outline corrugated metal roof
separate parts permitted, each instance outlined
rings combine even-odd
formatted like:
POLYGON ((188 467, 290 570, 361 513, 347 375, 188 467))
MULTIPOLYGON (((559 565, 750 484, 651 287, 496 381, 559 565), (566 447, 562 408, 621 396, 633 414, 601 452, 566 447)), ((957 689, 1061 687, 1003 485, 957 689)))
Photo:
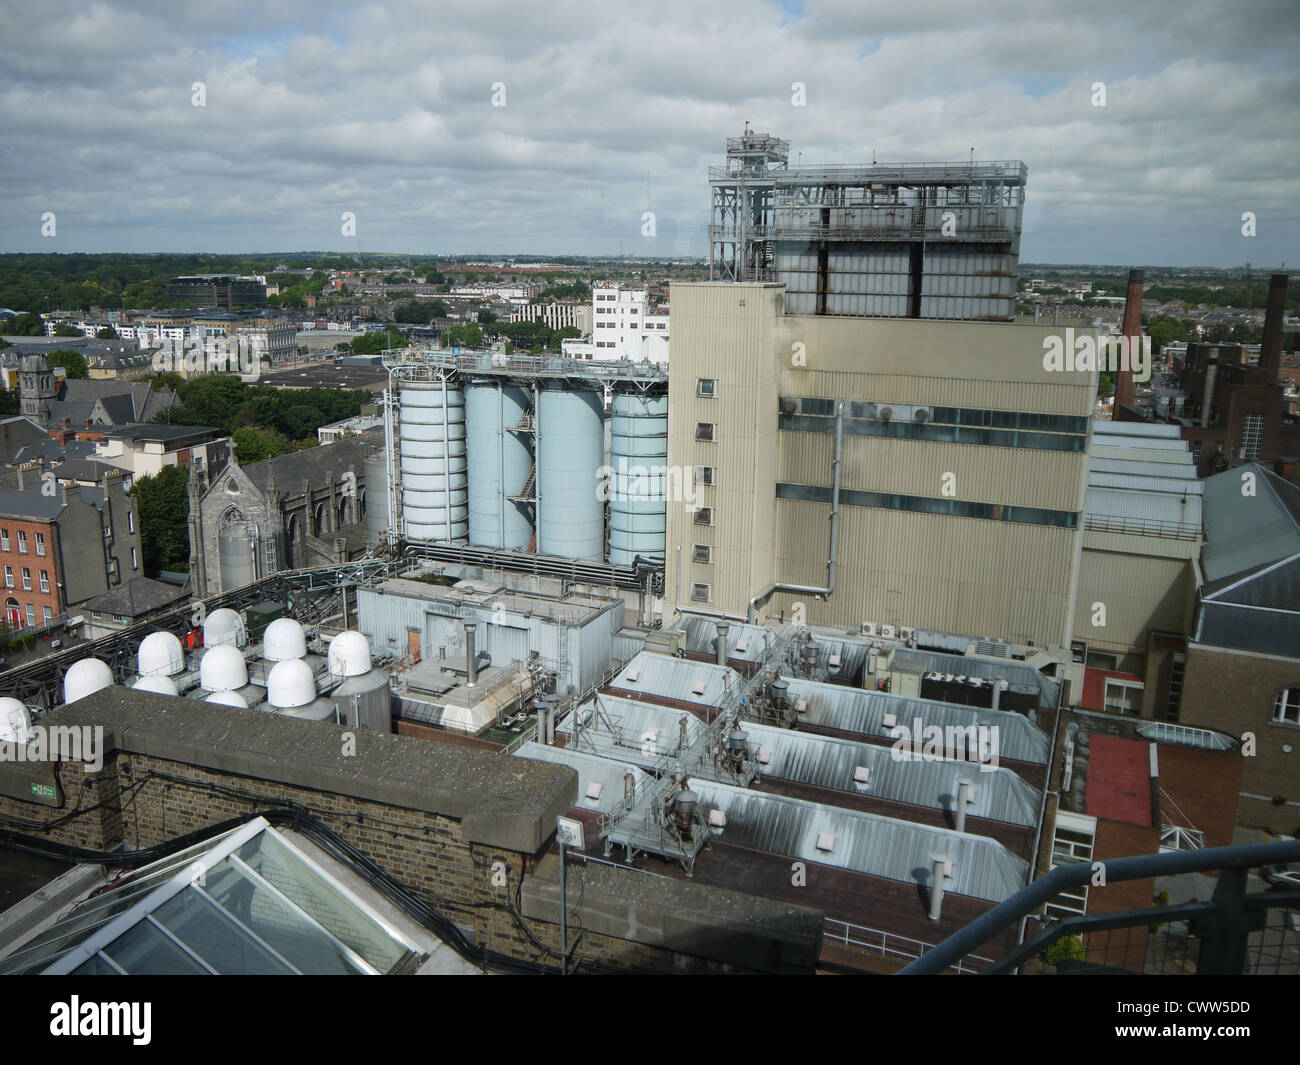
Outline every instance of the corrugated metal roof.
POLYGON ((629 748, 628 756, 642 762, 676 754, 681 748, 682 722, 686 723, 686 747, 690 747, 706 729, 706 725, 693 713, 605 694, 601 694, 579 707, 557 725, 557 731, 573 736, 578 721, 584 721, 582 743, 590 741, 603 752, 615 752, 620 745, 629 748))
POLYGON ((1198 495, 1189 494, 1185 497, 1158 491, 1134 491, 1090 486, 1086 492, 1085 511, 1087 517, 1121 518, 1145 522, 1158 522, 1181 526, 1199 532, 1202 519, 1202 498, 1198 495))
POLYGON ((953 861, 948 891, 993 902, 1002 902, 1025 885, 1030 867, 993 838, 942 829, 692 778, 689 786, 700 795, 703 804, 724 812, 727 822, 719 838, 726 843, 911 884, 929 885, 933 856, 942 855, 953 861), (818 848, 818 839, 828 832, 833 838, 830 852, 818 848))
MULTIPOLYGON (((762 661, 766 643, 775 641, 775 634, 763 627, 730 622, 727 637, 727 658, 753 662, 762 661)), ((714 654, 717 626, 713 620, 696 616, 687 615, 682 626, 686 633, 686 650, 695 653, 714 654)))
POLYGON ((1207 541, 1202 550, 1201 562, 1207 583, 1300 553, 1300 490, 1255 463, 1208 477, 1205 482, 1205 518, 1207 541), (1254 494, 1244 495, 1243 473, 1254 473, 1254 494))
POLYGON ((1089 468, 1091 472, 1120 474, 1155 477, 1159 479, 1175 478, 1194 482, 1198 479, 1194 465, 1181 463, 1145 461, 1133 458, 1100 457, 1093 456, 1089 468))
POLYGON ((1201 482, 1179 477, 1164 478, 1140 475, 1094 472, 1089 475, 1088 484, 1095 487, 1125 489, 1201 497, 1204 493, 1204 487, 1201 482))
POLYGON ((742 679, 739 673, 730 668, 642 651, 625 666, 609 684, 613 687, 644 693, 648 696, 653 696, 709 706, 719 706, 725 693, 738 687, 742 679))
POLYGON ((1049 736, 1022 715, 1014 712, 967 707, 887 693, 862 690, 787 677, 790 699, 808 699, 803 719, 813 724, 846 732, 894 738, 893 728, 886 729, 882 721, 886 714, 894 715, 897 723, 912 728, 918 717, 925 726, 960 727, 983 724, 998 727, 999 756, 1029 763, 1046 764, 1050 747, 1049 736))
POLYGON ((1140 437, 1156 440, 1160 439, 1181 440, 1181 431, 1179 426, 1160 423, 1099 421, 1093 425, 1095 438, 1126 437, 1140 437))
POLYGON ((632 773, 637 796, 643 795, 652 780, 645 773, 634 765, 566 748, 552 747, 530 741, 523 744, 514 752, 515 756, 569 766, 578 773, 578 796, 575 806, 597 813, 611 814, 626 807, 625 774, 632 773), (599 795, 592 797, 593 785, 599 785, 599 795))
POLYGON ((814 633, 814 641, 825 650, 827 666, 832 676, 839 676, 855 682, 860 679, 870 645, 870 640, 839 639, 814 633), (831 655, 840 655, 840 663, 833 667, 829 665, 831 655))
POLYGON ((974 786, 974 802, 967 807, 969 815, 1025 826, 1037 824, 1040 793, 1011 770, 1001 769, 981 773, 967 762, 944 760, 920 760, 884 747, 745 722, 751 752, 759 757, 761 775, 835 790, 865 794, 911 805, 950 811, 956 808, 957 780, 969 779, 974 786), (870 769, 869 780, 863 785, 854 778, 859 767, 870 769))

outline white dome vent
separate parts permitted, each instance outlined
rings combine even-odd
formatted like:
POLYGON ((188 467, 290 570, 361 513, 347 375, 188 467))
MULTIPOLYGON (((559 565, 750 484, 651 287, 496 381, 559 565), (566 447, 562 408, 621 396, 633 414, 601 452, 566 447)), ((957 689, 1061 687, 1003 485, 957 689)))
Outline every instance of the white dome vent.
POLYGON ((223 691, 212 693, 203 700, 207 703, 247 709, 249 704, 243 695, 236 691, 223 691))
POLYGON ((280 661, 272 668, 267 677, 267 701, 273 707, 279 709, 289 709, 309 705, 316 697, 315 683, 311 668, 306 662, 299 660, 280 661))
POLYGON ((279 618, 267 625, 263 639, 263 657, 268 662, 280 662, 301 659, 306 656, 306 636, 301 623, 289 618, 279 618))
POLYGON ((175 696, 179 694, 176 683, 170 677, 160 673, 156 673, 139 677, 132 685, 132 689, 161 694, 175 696))
POLYGON ((206 650, 200 663, 200 684, 203 690, 210 692, 233 691, 247 686, 248 682, 247 666, 242 653, 236 647, 229 645, 220 645, 206 650))
POLYGON ((204 647, 231 645, 241 647, 247 643, 246 630, 243 620, 237 612, 228 608, 219 608, 208 615, 203 624, 204 647))
POLYGON ((72 703, 114 684, 111 668, 100 659, 88 658, 79 661, 69 668, 64 678, 64 704, 72 703))
POLYGON ((334 676, 352 677, 364 675, 370 671, 372 663, 369 642, 363 634, 354 630, 346 630, 334 637, 329 646, 328 656, 329 672, 334 676))
POLYGON ((11 697, 1 697, 0 702, 0 742, 27 744, 31 734, 31 718, 27 707, 20 701, 11 697))
POLYGON ((171 676, 182 671, 185 665, 184 654, 180 640, 174 635, 167 632, 159 631, 148 634, 140 643, 137 655, 137 665, 139 676, 144 677, 156 675, 171 676))

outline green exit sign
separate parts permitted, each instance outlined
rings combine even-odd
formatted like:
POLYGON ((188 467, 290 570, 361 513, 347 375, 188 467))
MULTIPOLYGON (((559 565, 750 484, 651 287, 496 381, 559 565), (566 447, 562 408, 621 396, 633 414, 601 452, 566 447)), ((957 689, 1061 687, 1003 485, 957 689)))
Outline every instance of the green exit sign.
POLYGON ((33 795, 39 798, 54 800, 57 796, 55 786, 36 783, 30 783, 31 791, 33 795))

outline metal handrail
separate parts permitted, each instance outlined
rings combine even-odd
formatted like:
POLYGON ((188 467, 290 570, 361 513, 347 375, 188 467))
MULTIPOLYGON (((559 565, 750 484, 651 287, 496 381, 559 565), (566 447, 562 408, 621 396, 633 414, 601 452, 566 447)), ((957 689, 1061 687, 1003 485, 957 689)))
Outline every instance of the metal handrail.
MULTIPOLYGON (((858 946, 909 959, 918 959, 935 946, 931 943, 826 916, 824 920, 824 934, 827 938, 853 946, 858 946), (843 928, 842 932, 835 931, 832 926, 843 928), (890 947, 891 941, 900 945, 890 947)), ((978 968, 967 965, 968 960, 991 965, 994 960, 976 955, 966 955, 950 967, 959 974, 970 974, 978 972, 978 968)))
MULTIPOLYGON (((1090 884, 1096 862, 1081 862, 1074 864, 1060 865, 978 918, 900 971, 903 975, 932 974, 941 972, 1031 914, 1067 889, 1090 884)), ((1109 859, 1103 862, 1107 884, 1196 872, 1241 870, 1300 861, 1300 840, 1283 841, 1109 859)), ((1135 923, 1146 923, 1145 911, 1135 911, 1135 923)), ((1120 920, 1122 915, 1107 914, 1108 919, 1120 920)))

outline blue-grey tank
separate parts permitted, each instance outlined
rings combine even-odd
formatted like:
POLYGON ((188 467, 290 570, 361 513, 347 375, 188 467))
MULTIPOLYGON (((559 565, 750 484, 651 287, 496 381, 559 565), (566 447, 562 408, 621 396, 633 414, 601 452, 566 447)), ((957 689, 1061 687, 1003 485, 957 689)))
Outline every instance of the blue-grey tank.
POLYGON ((465 389, 468 454, 468 532, 471 545, 508 550, 524 550, 530 545, 533 533, 530 505, 513 499, 523 493, 533 464, 532 433, 513 431, 522 424, 531 405, 531 394, 524 389, 504 385, 500 380, 476 380, 465 389))
POLYGON ((400 392, 400 469, 405 537, 411 540, 464 543, 468 532, 468 517, 464 398, 461 390, 438 381, 409 381, 403 383, 400 392))
POLYGON ((374 548, 383 542, 388 524, 388 499, 387 466, 385 453, 381 450, 367 458, 364 465, 364 494, 363 498, 365 513, 366 545, 369 550, 374 548))
POLYGON ((602 392, 581 388, 545 387, 540 392, 537 426, 537 476, 538 552, 585 561, 602 561, 604 556, 604 497, 599 480, 604 462, 604 404, 602 392))
POLYGON ((615 392, 612 399, 610 461, 613 471, 610 484, 610 563, 629 566, 640 556, 662 560, 665 551, 668 433, 668 401, 666 395, 615 392))

